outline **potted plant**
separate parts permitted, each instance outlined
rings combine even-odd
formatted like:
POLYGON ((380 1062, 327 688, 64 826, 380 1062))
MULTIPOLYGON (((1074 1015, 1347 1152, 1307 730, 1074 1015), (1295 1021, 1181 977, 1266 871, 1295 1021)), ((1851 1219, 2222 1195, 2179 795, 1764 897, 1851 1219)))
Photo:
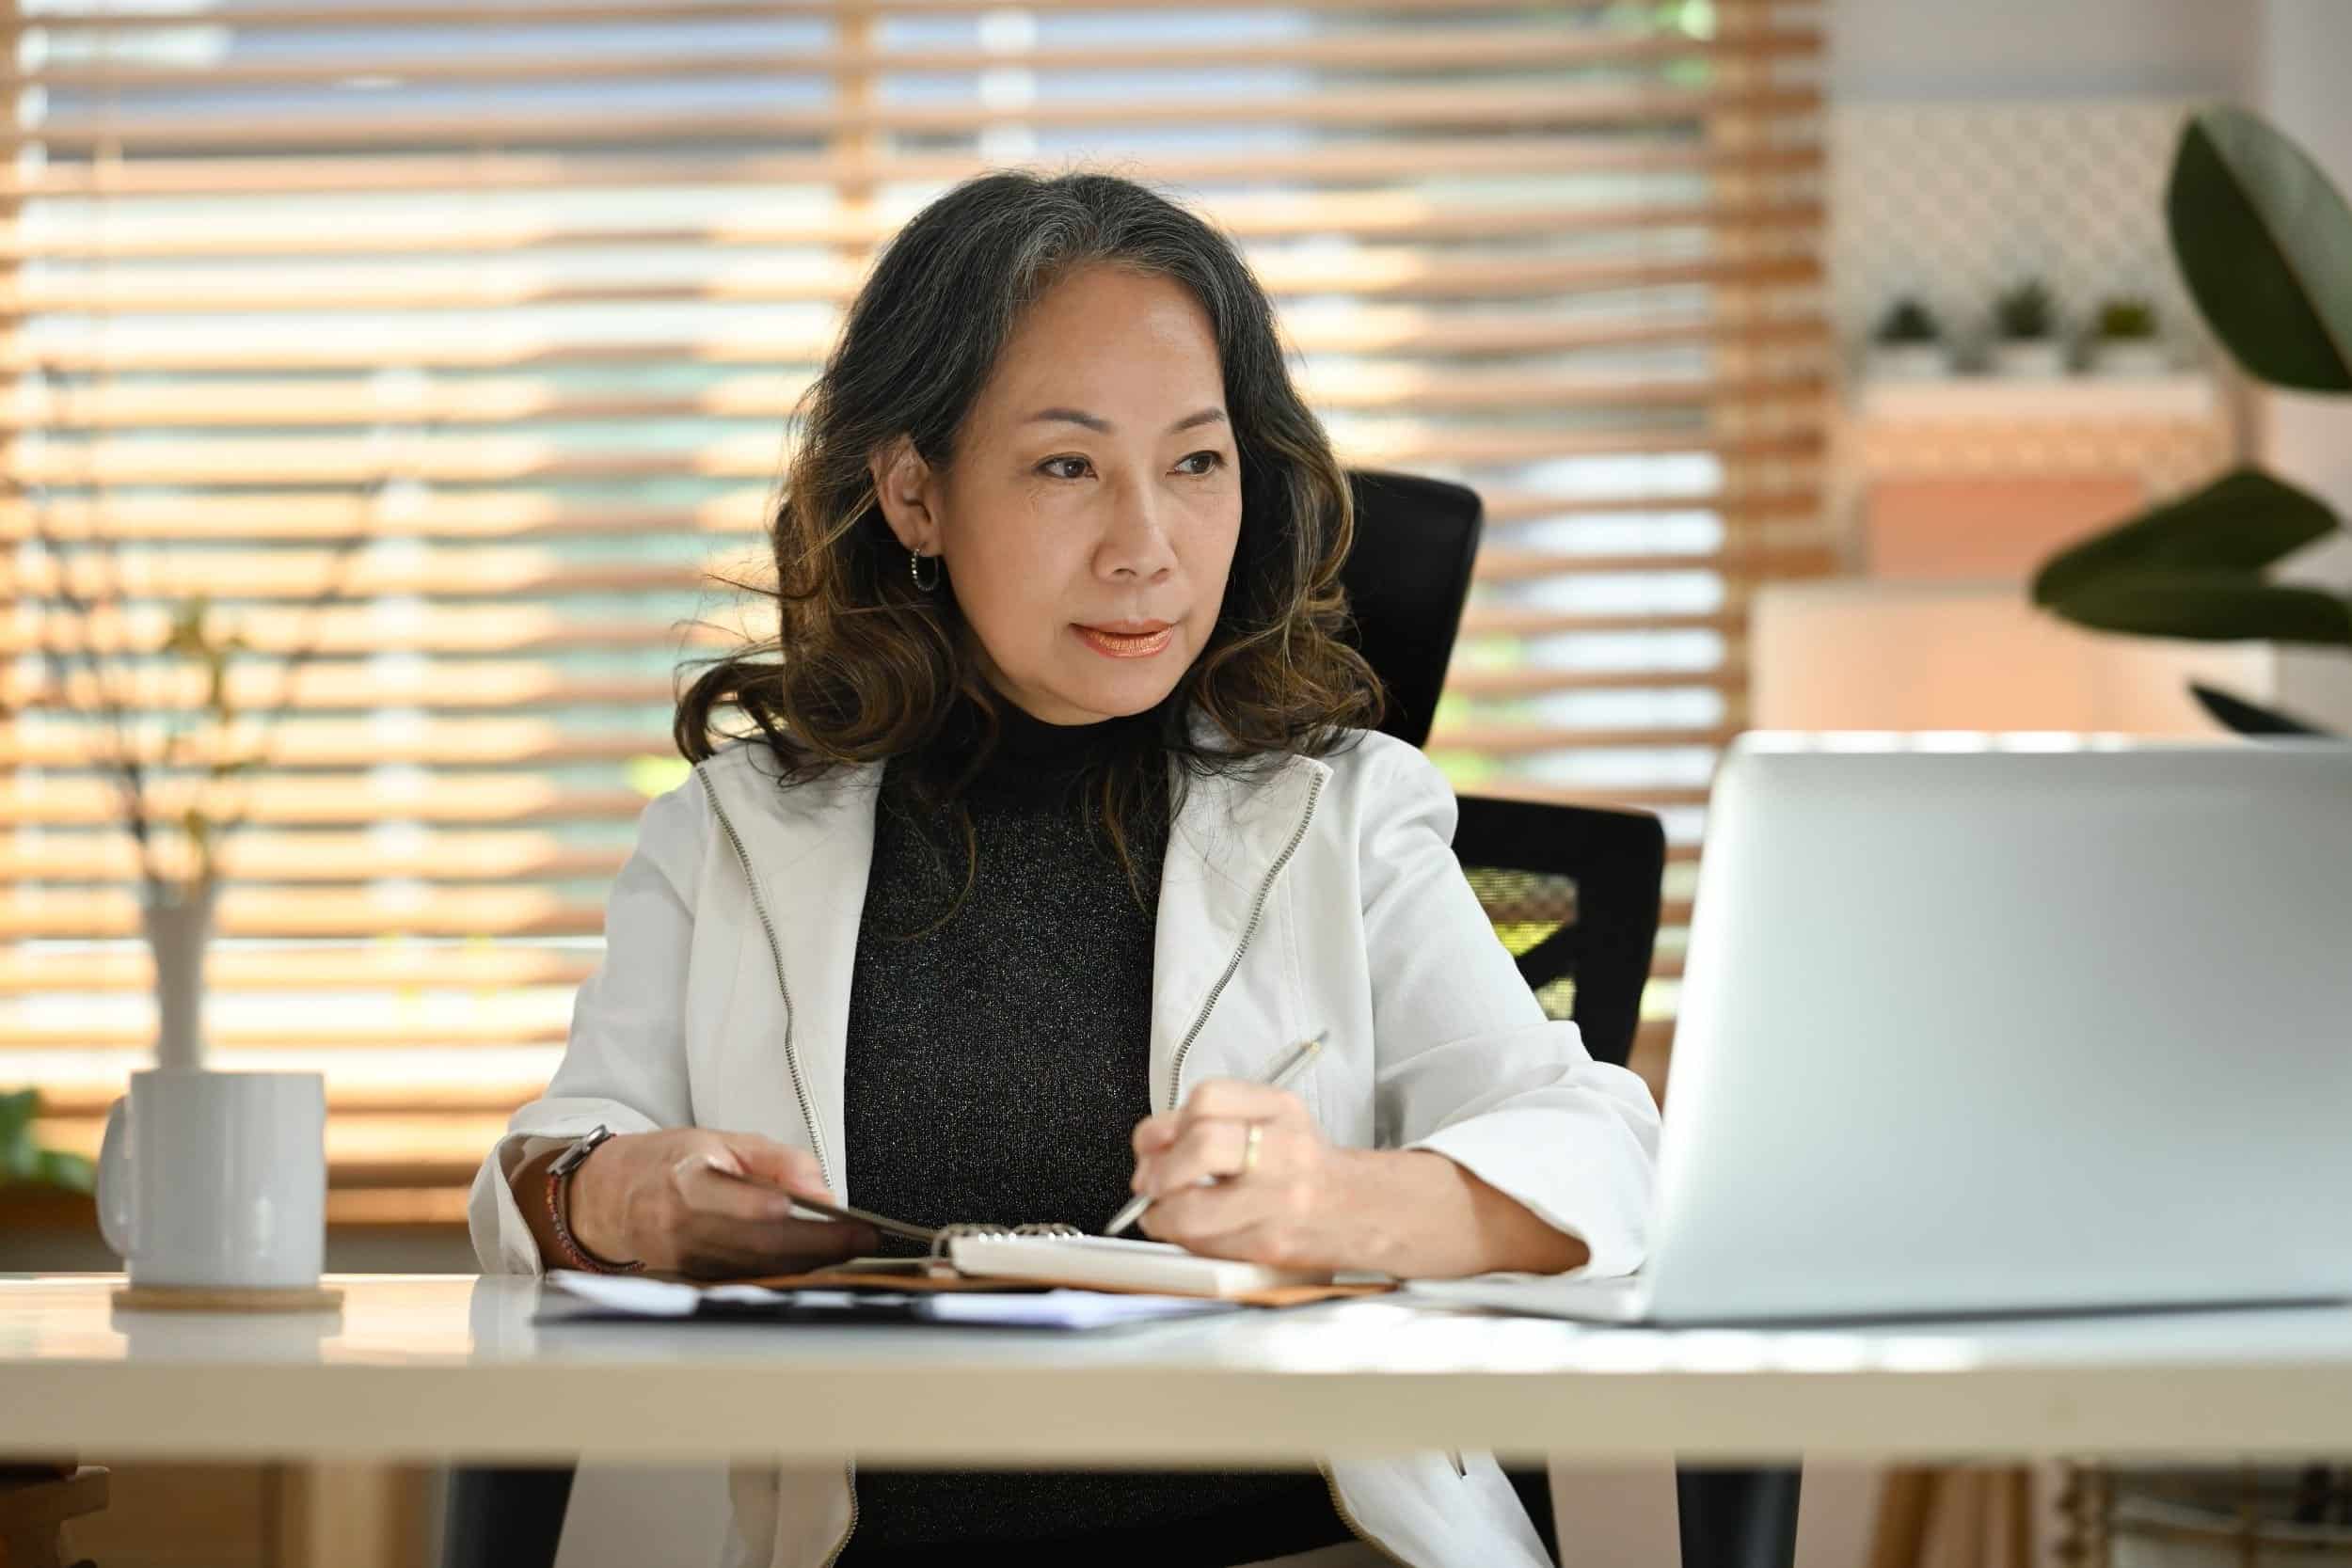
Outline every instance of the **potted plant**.
MULTIPOLYGON (((2352 395, 2352 281, 2341 262, 2352 250, 2352 207, 2302 150, 2254 115, 2228 107, 2194 114, 2184 127, 2167 186, 2167 214, 2171 247, 2190 295, 2215 336, 2249 374, 2268 385, 2323 395, 2352 395)), ((2344 532, 2344 523, 2320 499, 2249 464, 2062 552, 2042 565, 2032 585, 2034 602, 2074 624, 2109 631, 2196 640, 2265 640, 2352 649, 2352 600, 2326 588, 2271 580, 2266 573, 2279 561, 2344 532)), ((2313 725, 2228 693, 2193 684, 2195 697, 2225 726, 2245 735, 2310 734, 2313 725)))
POLYGON ((1872 376, 1896 379, 1939 378, 1950 374, 1950 356, 1940 325, 1926 307, 1915 297, 1905 295, 1893 302, 1873 332, 1867 365, 1872 376))
POLYGON ((1992 369, 2000 376, 2052 377, 2062 374, 2065 369, 2064 352, 2057 335, 2053 300, 2045 284, 2030 278, 1996 295, 1994 308, 1994 340, 1992 350, 1992 369))
POLYGON ((2094 332, 2089 347, 2090 368, 2098 374, 2112 376, 2151 376, 2164 373, 2169 367, 2169 352, 2157 334, 2154 308, 2147 299, 2130 296, 2114 296, 2102 302, 2094 318, 2094 332))
MULTIPOLYGON (((135 847, 137 913, 153 962, 158 1022, 154 1066, 193 1070, 203 1066, 202 971, 223 879, 222 852, 249 812, 249 777, 269 755, 275 725, 294 702, 296 675, 316 646, 300 646, 276 660, 275 683, 246 637, 224 624, 203 594, 167 600, 167 632, 157 646, 140 650, 95 634, 94 627, 133 621, 129 601, 155 596, 131 591, 114 541, 93 531, 67 540, 53 528, 42 486, 19 486, 40 547, 38 570, 24 573, 24 600, 37 610, 47 681, 28 705, 73 713, 99 740, 90 762, 114 786, 120 825, 135 847), (276 701, 256 716, 244 693, 274 685, 276 701)), ((304 605, 314 626, 320 610, 345 598, 349 567, 365 534, 350 534, 331 543, 321 562, 321 587, 304 605)))

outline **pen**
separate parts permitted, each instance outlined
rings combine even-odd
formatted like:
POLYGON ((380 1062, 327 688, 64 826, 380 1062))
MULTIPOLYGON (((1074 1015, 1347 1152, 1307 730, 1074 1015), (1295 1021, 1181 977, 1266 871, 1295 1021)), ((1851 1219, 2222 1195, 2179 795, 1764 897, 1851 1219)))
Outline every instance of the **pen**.
POLYGON ((834 1220, 862 1221, 881 1232, 926 1243, 931 1243, 937 1233, 931 1229, 900 1221, 846 1205, 836 1206, 796 1194, 790 1194, 791 1203, 797 1209, 806 1210, 834 1220))
MULTIPOLYGON (((1283 1088, 1311 1062, 1325 1044, 1328 1032, 1327 1028, 1297 1043, 1263 1081, 1268 1088, 1283 1088)), ((1120 1208, 1104 1227, 1104 1236, 1115 1236, 1134 1224, 1149 1207, 1152 1200, 1151 1195, 1137 1194, 1120 1208)))
MULTIPOLYGON (((792 1206, 830 1219, 863 1222, 883 1233, 928 1243, 935 1238, 934 1230, 846 1205, 834 1205, 795 1193, 787 1192, 792 1206)), ((747 1174, 707 1159, 711 1168, 724 1175, 757 1185, 747 1174)))

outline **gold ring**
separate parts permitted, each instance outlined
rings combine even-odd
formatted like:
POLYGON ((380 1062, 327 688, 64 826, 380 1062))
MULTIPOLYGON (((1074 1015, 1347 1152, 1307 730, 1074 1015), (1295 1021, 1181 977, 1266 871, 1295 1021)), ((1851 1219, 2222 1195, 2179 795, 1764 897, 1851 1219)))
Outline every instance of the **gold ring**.
POLYGON ((1248 1175, 1254 1169, 1257 1160, 1262 1132, 1262 1123, 1254 1121, 1248 1124, 1238 1175, 1248 1175))

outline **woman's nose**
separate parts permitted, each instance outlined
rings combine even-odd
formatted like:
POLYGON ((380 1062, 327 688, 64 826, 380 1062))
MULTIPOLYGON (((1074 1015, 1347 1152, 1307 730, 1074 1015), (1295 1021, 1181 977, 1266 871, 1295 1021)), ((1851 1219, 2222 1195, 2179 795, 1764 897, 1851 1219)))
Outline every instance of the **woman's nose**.
POLYGON ((1101 560, 1112 575, 1152 578, 1168 569, 1174 562, 1174 552, 1160 513, 1160 500, 1145 486, 1126 487, 1113 502, 1113 512, 1101 550, 1101 560))

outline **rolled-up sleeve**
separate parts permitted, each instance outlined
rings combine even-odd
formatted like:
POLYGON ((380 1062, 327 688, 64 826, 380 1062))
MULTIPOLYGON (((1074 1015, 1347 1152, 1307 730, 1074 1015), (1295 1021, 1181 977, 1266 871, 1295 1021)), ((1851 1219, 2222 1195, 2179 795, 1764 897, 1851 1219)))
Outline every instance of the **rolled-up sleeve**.
POLYGON ((1361 884, 1374 1006, 1377 1141, 1384 1147, 1423 1148, 1444 1154, 1553 1227, 1584 1242, 1591 1258, 1573 1273, 1599 1276, 1630 1273, 1645 1258, 1660 1122, 1659 1110, 1645 1082, 1628 1069, 1593 1060, 1573 1022, 1548 1019, 1488 921, 1451 847, 1458 812, 1451 785, 1420 751, 1384 746, 1361 821, 1361 884))
POLYGON ((543 1095, 516 1110, 477 1173, 469 1200, 469 1234, 485 1273, 542 1273, 544 1263, 510 1186, 515 1169, 548 1148, 604 1124, 619 1134, 689 1124, 691 1111, 683 1033, 685 978, 693 926, 692 891, 707 812, 700 778, 693 777, 648 804, 640 816, 635 845, 618 874, 605 910, 605 953, 576 995, 565 1051, 543 1095))

